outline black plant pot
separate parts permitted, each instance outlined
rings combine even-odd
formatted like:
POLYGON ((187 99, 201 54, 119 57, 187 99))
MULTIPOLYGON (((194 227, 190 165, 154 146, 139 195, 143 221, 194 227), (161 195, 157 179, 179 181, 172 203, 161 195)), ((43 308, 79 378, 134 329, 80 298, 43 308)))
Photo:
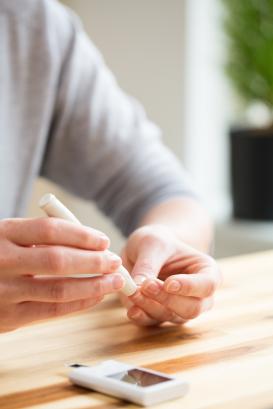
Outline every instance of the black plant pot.
POLYGON ((231 182, 233 201, 233 214, 235 218, 258 220, 273 220, 273 128, 255 129, 232 128, 230 132, 231 152, 231 182))

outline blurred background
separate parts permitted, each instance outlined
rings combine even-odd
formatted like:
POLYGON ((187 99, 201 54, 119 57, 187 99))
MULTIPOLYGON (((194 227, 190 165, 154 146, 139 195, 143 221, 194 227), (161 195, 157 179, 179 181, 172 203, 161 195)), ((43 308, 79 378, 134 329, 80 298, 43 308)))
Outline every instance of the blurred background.
MULTIPOLYGON (((80 17, 87 32, 92 40, 101 51, 108 65, 116 76, 121 87, 141 101, 151 119, 162 128, 165 142, 176 154, 192 175, 205 203, 216 222, 216 236, 215 257, 222 257, 273 248, 273 138, 271 109, 273 102, 273 0, 140 0, 136 1, 120 0, 65 0, 64 4, 74 10, 80 17)), ((29 209, 29 215, 34 216, 40 215, 36 202, 43 193, 51 191, 58 195, 84 223, 98 228, 108 233, 112 241, 112 248, 117 251, 121 248, 123 239, 113 225, 100 214, 92 204, 81 201, 43 180, 39 180, 35 187, 29 209)))

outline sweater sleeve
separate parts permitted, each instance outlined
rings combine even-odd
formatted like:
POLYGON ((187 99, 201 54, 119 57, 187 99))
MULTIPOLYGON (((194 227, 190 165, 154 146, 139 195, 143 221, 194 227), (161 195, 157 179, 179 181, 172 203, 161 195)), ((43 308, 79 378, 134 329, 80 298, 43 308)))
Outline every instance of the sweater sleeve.
POLYGON ((128 235, 134 230, 142 216, 154 205, 174 197, 187 195, 196 196, 186 172, 173 154, 162 143, 160 129, 148 119, 141 105, 135 100, 124 93, 119 87, 114 77, 105 64, 101 55, 84 32, 77 20, 64 9, 69 26, 66 49, 60 69, 56 101, 43 164, 41 170, 41 175, 52 180, 71 192, 85 199, 94 201, 103 212, 112 219, 124 235, 128 235))

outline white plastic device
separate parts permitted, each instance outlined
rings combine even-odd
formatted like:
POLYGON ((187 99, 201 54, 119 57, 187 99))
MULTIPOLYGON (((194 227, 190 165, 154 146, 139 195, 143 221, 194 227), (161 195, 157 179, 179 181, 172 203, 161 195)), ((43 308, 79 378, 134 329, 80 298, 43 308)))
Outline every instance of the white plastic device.
MULTIPOLYGON (((71 222, 75 224, 81 225, 80 221, 76 217, 69 209, 67 209, 65 205, 58 199, 53 194, 49 193, 44 195, 39 202, 39 207, 50 217, 55 217, 63 219, 71 222)), ((129 296, 135 293, 137 289, 137 285, 136 284, 129 273, 123 266, 119 267, 118 271, 123 277, 125 281, 124 287, 120 290, 126 295, 129 296)), ((76 278, 85 277, 94 277, 95 274, 90 275, 90 274, 86 275, 82 274, 83 275, 71 276, 76 278)))
POLYGON ((77 385, 136 403, 143 406, 150 406, 165 401, 181 397, 188 392, 189 386, 186 382, 160 372, 155 371, 140 367, 133 366, 119 361, 112 360, 108 360, 94 366, 88 366, 80 364, 74 364, 70 365, 73 369, 68 376, 71 382, 77 385))

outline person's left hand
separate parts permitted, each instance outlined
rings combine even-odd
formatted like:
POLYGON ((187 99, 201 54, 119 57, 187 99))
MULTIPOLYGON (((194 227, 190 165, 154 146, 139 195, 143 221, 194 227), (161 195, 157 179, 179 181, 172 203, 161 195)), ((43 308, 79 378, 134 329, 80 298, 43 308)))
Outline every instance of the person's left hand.
POLYGON ((196 317, 203 312, 211 308, 213 304, 213 295, 221 280, 221 276, 216 263, 211 257, 191 247, 180 240, 171 229, 162 225, 148 225, 139 228, 131 234, 122 253, 123 264, 129 271, 135 280, 140 286, 139 290, 131 297, 122 296, 122 300, 128 310, 127 315, 135 324, 143 326, 156 325, 166 321, 179 324, 196 317))

